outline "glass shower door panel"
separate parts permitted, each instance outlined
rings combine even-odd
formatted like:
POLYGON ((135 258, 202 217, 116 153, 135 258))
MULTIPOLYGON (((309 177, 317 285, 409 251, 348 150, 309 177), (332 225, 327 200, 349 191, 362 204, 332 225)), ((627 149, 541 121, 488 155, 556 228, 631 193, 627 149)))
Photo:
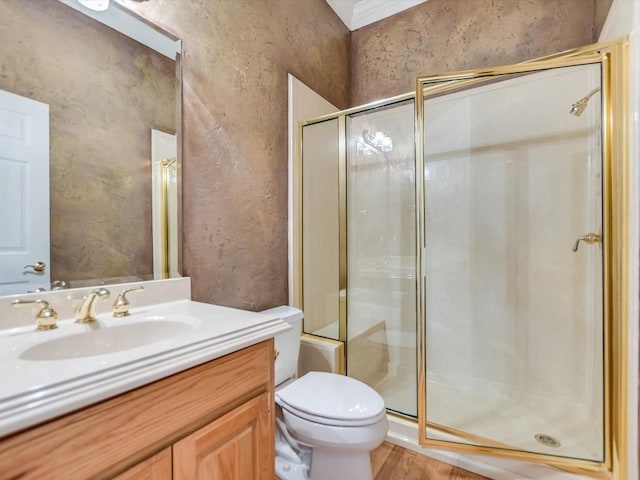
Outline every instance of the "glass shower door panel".
POLYGON ((339 340, 339 300, 340 296, 339 271, 340 242, 339 237, 339 154, 338 119, 334 119, 323 122, 304 126, 302 133, 302 219, 302 246, 304 330, 307 333, 339 340))
POLYGON ((415 199, 414 102, 410 101, 347 116, 347 276, 348 280, 347 299, 347 374, 368 384, 382 395, 388 409, 410 416, 417 416, 416 350, 415 199))
POLYGON ((483 85, 429 98, 424 101, 426 333, 426 414, 428 438, 598 461, 603 461, 603 283, 602 214, 600 65, 591 64, 547 70, 495 80, 483 85), (589 98, 576 108, 580 96, 589 98))

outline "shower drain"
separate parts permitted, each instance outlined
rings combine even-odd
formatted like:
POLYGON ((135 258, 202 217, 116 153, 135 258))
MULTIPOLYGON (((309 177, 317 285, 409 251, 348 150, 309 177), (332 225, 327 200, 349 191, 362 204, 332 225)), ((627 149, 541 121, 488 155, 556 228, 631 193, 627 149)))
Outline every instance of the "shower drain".
POLYGON ((558 448, 561 446, 561 442, 555 438, 549 435, 543 434, 536 434, 535 437, 536 441, 547 447, 558 448))

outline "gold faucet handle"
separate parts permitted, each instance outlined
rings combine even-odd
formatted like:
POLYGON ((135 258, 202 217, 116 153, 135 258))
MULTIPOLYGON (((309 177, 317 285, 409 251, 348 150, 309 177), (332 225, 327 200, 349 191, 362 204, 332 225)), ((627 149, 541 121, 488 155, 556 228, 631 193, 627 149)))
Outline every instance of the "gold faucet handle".
POLYGON ((144 288, 141 284, 140 286, 124 290, 124 291, 119 294, 115 301, 113 305, 113 317, 123 317, 129 315, 129 311, 130 303, 126 296, 128 293, 133 292, 144 290, 144 288))
POLYGON ((50 306, 49 302, 40 299, 34 300, 15 299, 10 303, 15 306, 38 304, 42 306, 36 315, 37 325, 36 330, 49 330, 57 328, 57 312, 50 306))
POLYGON ((583 235, 578 237, 574 244, 573 249, 572 247, 573 252, 577 252, 581 241, 582 241, 588 244, 598 243, 602 243, 602 236, 599 234, 590 232, 590 233, 583 235))

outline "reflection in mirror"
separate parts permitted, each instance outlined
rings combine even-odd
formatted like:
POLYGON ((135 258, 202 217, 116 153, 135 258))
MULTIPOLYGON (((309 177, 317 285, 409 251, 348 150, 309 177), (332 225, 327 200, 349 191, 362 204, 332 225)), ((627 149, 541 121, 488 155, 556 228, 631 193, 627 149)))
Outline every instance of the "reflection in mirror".
POLYGON ((179 276, 177 269, 178 263, 178 246, 177 242, 178 216, 178 183, 176 136, 156 130, 152 130, 152 187, 153 209, 153 254, 154 262, 153 269, 155 278, 167 278, 179 276))
MULTIPOLYGON (((84 286, 178 275, 179 162, 173 168, 172 198, 164 212, 172 212, 172 220, 165 219, 165 229, 153 233, 152 214, 152 129, 173 137, 173 152, 162 159, 179 158, 180 149, 175 139, 180 123, 180 65, 174 59, 157 52, 77 11, 85 9, 70 0, 39 2, 4 0, 0 4, 0 181, 0 294, 22 293, 40 288, 84 286), (158 253, 171 251, 172 264, 159 271, 154 265, 154 237, 170 231, 158 253)), ((106 16, 116 13, 134 24, 143 22, 112 1, 106 16)), ((169 43, 180 44, 169 36, 169 43)))

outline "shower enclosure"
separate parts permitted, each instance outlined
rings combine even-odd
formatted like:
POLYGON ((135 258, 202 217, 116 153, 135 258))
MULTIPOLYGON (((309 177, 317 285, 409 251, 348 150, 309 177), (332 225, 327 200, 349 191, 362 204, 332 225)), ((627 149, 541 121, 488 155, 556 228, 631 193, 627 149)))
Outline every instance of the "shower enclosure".
POLYGON ((488 454, 544 463, 603 476, 616 469, 615 444, 620 441, 621 378, 624 316, 616 306, 622 290, 616 277, 624 261, 624 245, 619 244, 624 222, 618 212, 624 205, 622 158, 612 134, 617 126, 613 107, 623 96, 623 88, 612 94, 618 44, 576 50, 554 57, 496 69, 418 78, 416 95, 406 95, 307 121, 301 125, 302 242, 301 303, 305 312, 305 333, 345 342, 345 373, 374 387, 383 397, 390 412, 417 419, 421 444, 467 452, 488 454))
POLYGON ((305 315, 305 333, 346 342, 346 374, 372 386, 383 395, 388 410, 417 418, 417 367, 415 247, 415 177, 414 100, 410 98, 385 103, 377 107, 360 109, 307 123, 302 129, 302 216, 303 300, 305 315))

